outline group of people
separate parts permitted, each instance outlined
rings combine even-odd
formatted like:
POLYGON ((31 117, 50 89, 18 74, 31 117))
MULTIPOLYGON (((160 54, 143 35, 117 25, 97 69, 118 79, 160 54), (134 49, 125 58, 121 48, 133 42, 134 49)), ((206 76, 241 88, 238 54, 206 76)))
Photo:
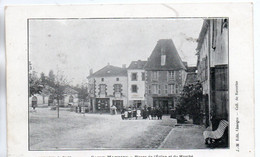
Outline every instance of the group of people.
POLYGON ((134 107, 124 108, 121 110, 121 117, 123 120, 130 119, 156 119, 161 120, 162 118, 163 113, 161 109, 158 107, 146 107, 146 106, 143 108, 138 108, 134 107))

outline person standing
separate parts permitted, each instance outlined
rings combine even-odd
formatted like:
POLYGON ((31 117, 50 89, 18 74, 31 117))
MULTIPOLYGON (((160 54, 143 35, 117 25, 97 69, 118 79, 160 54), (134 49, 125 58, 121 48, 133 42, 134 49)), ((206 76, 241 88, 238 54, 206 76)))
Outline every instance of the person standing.
POLYGON ((162 111, 158 106, 158 109, 157 114, 158 120, 162 120, 162 111))
POLYGON ((121 111, 121 117, 123 121, 125 118, 125 109, 123 107, 121 111))
POLYGON ((137 119, 137 111, 135 107, 133 109, 133 118, 136 119, 137 119))
POLYGON ((151 113, 151 107, 148 107, 147 110, 148 119, 150 120, 152 118, 151 113))
POLYGON ((130 106, 128 109, 128 119, 131 119, 132 117, 132 110, 130 106))
POLYGON ((156 116, 155 108, 153 106, 151 109, 151 115, 152 121, 156 116))

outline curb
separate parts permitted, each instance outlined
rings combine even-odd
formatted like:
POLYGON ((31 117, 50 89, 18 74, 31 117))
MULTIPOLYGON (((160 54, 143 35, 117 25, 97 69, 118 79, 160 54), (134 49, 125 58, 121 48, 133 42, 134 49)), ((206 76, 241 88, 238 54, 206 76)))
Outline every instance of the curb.
POLYGON ((164 140, 160 145, 158 148, 159 149, 160 149, 164 146, 170 135, 170 133, 171 135, 174 130, 174 127, 173 127, 164 140))

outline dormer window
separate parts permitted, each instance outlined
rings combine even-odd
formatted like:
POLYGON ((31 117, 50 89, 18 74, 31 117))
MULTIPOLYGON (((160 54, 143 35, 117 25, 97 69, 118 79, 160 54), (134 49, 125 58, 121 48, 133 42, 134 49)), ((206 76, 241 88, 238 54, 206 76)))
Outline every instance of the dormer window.
POLYGON ((104 78, 101 78, 101 81, 104 82, 104 78))
POLYGON ((166 58, 165 49, 163 48, 161 48, 161 66, 164 66, 166 62, 166 58))
POLYGON ((161 66, 164 66, 166 62, 166 55, 161 55, 161 66))

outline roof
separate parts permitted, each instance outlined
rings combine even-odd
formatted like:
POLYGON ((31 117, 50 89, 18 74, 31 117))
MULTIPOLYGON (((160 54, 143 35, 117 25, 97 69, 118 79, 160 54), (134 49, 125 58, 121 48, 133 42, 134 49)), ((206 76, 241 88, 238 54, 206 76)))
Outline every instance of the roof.
POLYGON ((185 61, 183 61, 183 63, 186 69, 188 68, 188 63, 185 61))
POLYGON ((78 94, 79 92, 70 87, 66 87, 64 91, 64 93, 69 94, 78 94))
POLYGON ((196 66, 191 66, 193 67, 188 67, 187 70, 187 72, 196 72, 197 68, 196 66))
POLYGON ((193 72, 189 73, 187 73, 186 81, 185 84, 187 85, 188 84, 192 84, 196 82, 197 82, 197 73, 193 72))
POLYGON ((158 41, 147 62, 147 63, 144 68, 147 70, 177 70, 186 69, 181 59, 173 42, 171 39, 162 39, 158 41), (163 65, 161 65, 161 56, 162 54, 166 55, 165 64, 163 65))
POLYGON ((132 61, 128 68, 129 69, 144 69, 145 64, 146 66, 147 61, 143 61, 139 60, 137 61, 132 61))
POLYGON ((106 66, 94 73, 89 76, 89 78, 92 77, 105 77, 120 76, 127 76, 127 69, 125 68, 118 67, 110 65, 108 65, 106 66))

